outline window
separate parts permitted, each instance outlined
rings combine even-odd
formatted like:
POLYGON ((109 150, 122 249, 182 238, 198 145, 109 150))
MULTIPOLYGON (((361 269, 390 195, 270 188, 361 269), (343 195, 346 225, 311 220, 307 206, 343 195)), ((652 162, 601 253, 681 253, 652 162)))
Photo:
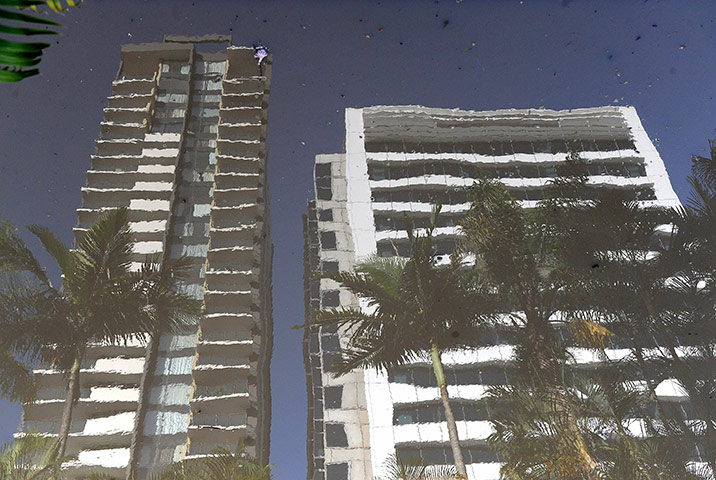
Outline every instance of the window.
POLYGON ((330 409, 336 409, 341 408, 342 400, 342 396, 343 386, 328 386, 324 388, 324 400, 325 408, 330 409))
POLYGON ((647 187, 645 188, 639 188, 635 190, 636 199, 641 201, 646 200, 653 200, 656 198, 655 195, 653 188, 647 187))
POLYGON ((331 175, 332 170, 331 168, 332 164, 330 163, 325 163, 321 164, 316 164, 315 169, 315 176, 317 179, 321 177, 330 177, 331 175))
POLYGON ((326 464, 326 480, 349 480, 348 463, 339 463, 335 464, 326 464))
POLYGON ((318 211, 318 220, 321 221, 333 221, 333 210, 331 209, 323 209, 318 211))
POLYGON ((329 185, 327 186, 318 186, 318 184, 317 185, 316 189, 317 197, 318 200, 331 200, 332 198, 332 189, 330 185, 330 180, 331 179, 326 179, 329 180, 329 185))
POLYGON ((329 352, 341 352, 340 341, 337 334, 332 334, 330 335, 324 335, 322 338, 322 348, 324 352, 328 351, 329 352))
POLYGON ((322 308, 337 308, 340 304, 340 298, 338 290, 331 290, 323 292, 321 302, 322 308))
POLYGON ((339 265, 337 261, 323 261, 322 264, 322 272, 324 273, 337 272, 339 269, 339 265))
POLYGON ((327 250, 335 250, 337 247, 336 237, 336 233, 331 231, 325 232, 320 232, 320 241, 322 249, 327 250))
POLYGON ((331 447, 348 447, 348 443, 346 434, 345 429, 343 424, 329 423, 325 423, 326 441, 326 446, 331 447))
POLYGON ((331 188, 331 177, 317 177, 316 180, 316 187, 320 189, 321 188, 331 188))
POLYGON ((342 358, 342 354, 339 352, 327 352, 323 352, 323 362, 324 372, 329 373, 336 373, 341 363, 342 358))
POLYGON ((626 163, 626 167, 629 177, 637 177, 646 175, 645 168, 642 164, 626 163))
POLYGON ((385 167, 381 166, 369 166, 369 180, 383 180, 388 179, 388 173, 389 169, 385 167))
POLYGON ((394 425, 402 425, 416 423, 414 417, 415 416, 411 413, 400 413, 395 415, 394 425))
POLYGON ((315 457, 323 457, 324 455, 323 440, 323 435, 319 433, 317 433, 314 437, 313 449, 313 453, 315 457))
MULTIPOLYGON (((413 447, 396 447, 396 453, 400 459, 405 462, 421 456, 427 465, 450 465, 454 463, 452 451, 449 445, 444 446, 426 446, 421 448, 413 447)), ((464 446, 461 448, 466 464, 479 463, 495 463, 499 461, 497 454, 486 446, 464 446)))

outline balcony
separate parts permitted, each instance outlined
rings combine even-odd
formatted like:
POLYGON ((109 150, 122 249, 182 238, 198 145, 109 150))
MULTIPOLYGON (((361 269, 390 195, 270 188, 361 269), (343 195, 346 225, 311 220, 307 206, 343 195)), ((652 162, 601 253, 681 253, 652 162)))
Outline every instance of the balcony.
POLYGON ((260 107, 263 100, 263 91, 251 91, 240 93, 230 93, 225 91, 222 95, 221 105, 223 108, 246 107, 253 107, 258 106, 260 107))
POLYGON ((191 444, 191 454, 206 454, 215 448, 216 444, 222 444, 224 447, 233 452, 239 441, 247 438, 253 435, 253 429, 249 429, 246 425, 225 426, 207 425, 189 425, 189 437, 191 444))
POLYGON ((219 385, 223 383, 228 383, 243 379, 247 379, 251 376, 255 375, 256 371, 255 367, 248 364, 243 365, 228 366, 214 365, 199 365, 194 368, 192 375, 197 385, 219 385))
POLYGON ((138 148, 134 155, 131 155, 127 152, 115 155, 92 155, 92 169, 99 171, 139 171, 143 168, 162 167, 167 168, 169 167, 174 168, 176 161, 176 156, 169 156, 153 157, 149 155, 142 155, 142 150, 138 148))
POLYGON ((223 188, 253 187, 262 186, 262 174, 254 173, 241 173, 237 172, 225 173, 220 172, 215 175, 215 183, 223 188))
POLYGON ((147 124, 141 123, 125 123, 101 122, 100 129, 100 136, 102 140, 123 139, 123 138, 134 139, 142 139, 147 129, 147 124))
MULTIPOLYGON (((260 259, 260 249, 252 246, 220 247, 215 247, 212 245, 208 252, 207 257, 210 266, 216 265, 215 269, 222 264, 237 267, 242 266, 247 267, 260 259)), ((242 271, 247 268, 241 268, 242 271)), ((212 213, 215 211, 212 208, 212 213)), ((234 268, 238 270, 240 268, 234 268)))
MULTIPOLYGON (((137 402, 128 400, 94 400, 86 398, 81 398, 77 403, 75 409, 82 412, 85 416, 92 417, 103 416, 103 417, 124 412, 136 411, 137 402)), ((28 418, 46 418, 61 417, 64 407, 65 399, 56 399, 54 400, 41 400, 31 404, 24 404, 24 415, 28 418)))
POLYGON ((214 414, 234 412, 245 410, 250 407, 252 403, 255 403, 256 398, 248 393, 237 393, 227 395, 208 397, 202 397, 191 399, 192 412, 197 413, 205 413, 214 414))
POLYGON ((252 204, 259 203, 261 197, 259 188, 253 187, 227 188, 220 188, 217 186, 214 190, 214 197, 215 205, 219 207, 224 207, 235 206, 241 204, 252 204))
POLYGON ((112 88, 113 96, 128 95, 136 94, 139 95, 153 95, 156 90, 156 78, 135 78, 133 79, 125 79, 117 80, 112 82, 112 88))
POLYGON ((108 107, 103 109, 104 115, 104 119, 106 122, 119 123, 142 124, 147 122, 150 115, 149 108, 151 104, 141 107, 119 108, 108 107))
POLYGON ((147 106, 151 104, 154 99, 154 95, 150 94, 146 94, 130 93, 131 94, 119 95, 113 95, 108 98, 108 108, 147 108, 147 106))
POLYGON ((264 112, 261 106, 248 106, 246 107, 236 107, 220 108, 220 114, 221 122, 226 123, 261 123, 264 112))
POLYGON ((194 392, 194 398, 203 398, 218 397, 237 394, 248 394, 249 390, 248 379, 241 379, 233 382, 217 385, 197 385, 197 386, 194 392))
POLYGON ((114 186, 114 188, 132 188, 138 184, 142 184, 159 183, 168 184, 169 188, 164 185, 162 190, 169 189, 170 191, 174 181, 174 167, 168 167, 158 166, 153 169, 144 169, 141 171, 87 170, 87 182, 89 187, 100 188, 108 186, 114 186))
POLYGON ((263 92, 266 86, 265 77, 261 76, 256 76, 254 77, 226 78, 223 83, 223 90, 224 94, 252 93, 259 92, 263 92))
POLYGON ((254 343, 253 339, 245 340, 206 340, 203 335, 198 347, 199 355, 199 360, 201 363, 203 355, 212 358, 227 358, 235 359, 239 361, 250 356, 253 353, 258 353, 260 345, 259 341, 254 343))
POLYGON ((218 155, 223 156, 227 156, 252 159, 250 158, 259 158, 262 156, 259 154, 265 150, 264 144, 257 139, 255 140, 230 140, 225 138, 219 137, 217 142, 218 150, 218 155))
POLYGON ((257 174, 262 173, 265 169, 263 159, 256 156, 231 156, 222 151, 217 157, 218 164, 217 171, 220 173, 248 173, 257 174))
POLYGON ((259 319, 252 313, 247 312, 245 313, 208 313, 200 320, 202 332, 207 331, 223 331, 227 329, 250 330, 257 325, 259 319))
POLYGON ((99 156, 125 156, 129 155, 138 156, 142 154, 143 141, 140 139, 115 139, 113 140, 96 140, 95 142, 97 154, 99 156))

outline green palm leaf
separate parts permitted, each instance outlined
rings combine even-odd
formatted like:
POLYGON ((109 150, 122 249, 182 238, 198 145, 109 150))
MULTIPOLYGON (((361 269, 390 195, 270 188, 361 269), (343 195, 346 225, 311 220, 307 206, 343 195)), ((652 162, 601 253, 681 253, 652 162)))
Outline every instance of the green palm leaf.
MULTIPOLYGON (((201 302, 179 292, 176 283, 187 275, 192 261, 186 258, 162 261, 157 257, 148 259, 138 271, 130 271, 133 254, 133 242, 126 208, 104 214, 88 231, 75 250, 70 250, 45 228, 36 226, 29 227, 60 266, 63 274, 63 286, 58 289, 52 288, 43 270, 24 242, 11 231, 3 229, 0 236, 0 268, 13 272, 0 285, 0 353, 7 352, 16 358, 45 361, 66 374, 67 386, 79 384, 80 367, 88 344, 92 342, 126 342, 141 335, 156 335, 165 330, 178 329, 195 322, 201 313, 201 302)), ((57 456, 64 454, 75 399, 71 394, 66 401, 57 456)), ((8 359, 4 366, 0 355, 0 374, 14 370, 14 378, 0 383, 0 393, 10 392, 11 381, 23 381, 22 371, 8 359)))
MULTIPOLYGON (((18 22, 20 25, 8 25, 0 22, 0 33, 23 37, 46 34, 55 36, 58 32, 48 29, 35 28, 22 25, 23 24, 41 25, 51 27, 60 27, 60 23, 35 15, 31 15, 17 10, 30 7, 35 12, 39 12, 38 6, 45 4, 56 13, 66 10, 61 0, 0 0, 0 7, 15 7, 14 11, 0 8, 0 21, 18 22)), ((49 43, 39 42, 23 42, 0 38, 0 82, 16 82, 40 73, 38 68, 31 68, 39 63, 44 49, 50 46, 49 43)), ((80 1, 66 0, 67 6, 77 6, 80 1)))
MULTIPOLYGON (((44 18, 15 11, 9 11, 0 9, 0 19, 10 20, 15 21, 40 24, 52 26, 60 26, 59 23, 44 18)), ((37 5, 38 3, 34 1, 19 0, 14 2, 11 0, 5 0, 5 2, 0 2, 0 5, 6 6, 29 7, 37 5)))
POLYGON ((70 273, 73 265, 71 252, 64 244, 51 233, 49 229, 43 226, 35 225, 27 227, 29 231, 35 235, 41 242, 45 249, 55 260, 63 273, 66 275, 70 273))
POLYGON ((455 467, 442 465, 434 466, 428 466, 423 458, 417 457, 412 458, 407 461, 403 461, 399 456, 393 454, 384 462, 383 467, 387 472, 387 477, 383 478, 377 478, 374 480, 455 480, 458 478, 455 472, 455 467))

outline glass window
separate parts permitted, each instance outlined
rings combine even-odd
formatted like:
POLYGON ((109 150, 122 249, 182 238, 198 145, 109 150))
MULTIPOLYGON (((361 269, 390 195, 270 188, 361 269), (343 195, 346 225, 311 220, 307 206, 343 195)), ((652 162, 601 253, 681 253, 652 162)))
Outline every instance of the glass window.
POLYGON ((408 173, 407 177, 418 177, 422 176, 426 173, 424 167, 424 165, 420 164, 415 164, 417 165, 412 165, 408 167, 407 166, 408 173))
POLYGON ((537 178, 539 175, 539 170, 537 166, 531 165, 522 165, 518 167, 518 173, 520 177, 527 178, 537 178))
POLYGON ((385 167, 379 166, 370 166, 369 169, 369 178, 372 180, 384 180, 388 178, 388 171, 385 167))
POLYGON ((325 408, 329 408, 334 409, 341 408, 343 386, 328 386, 324 388, 324 400, 325 408))
POLYGON ((331 168, 332 164, 330 163, 324 163, 322 164, 316 164, 315 169, 315 176, 316 178, 323 177, 330 177, 331 175, 331 168))
POLYGON ((393 179, 398 179, 408 177, 407 168, 403 166, 392 166, 390 172, 390 178, 393 179))
POLYGON ((626 168, 629 177, 634 177, 645 176, 646 174, 644 166, 640 164, 630 163, 625 163, 626 168))
POLYGON ((321 304, 322 302, 322 308, 334 308, 340 306, 340 298, 338 290, 331 290, 323 292, 322 297, 321 304))
POLYGON ((336 237, 336 233, 331 231, 326 232, 320 232, 320 239, 321 247, 325 250, 335 250, 337 247, 336 237))
POLYGON ((402 425, 415 423, 414 415, 411 413, 400 413, 395 416, 394 424, 397 425, 402 425))
POLYGON ((323 261, 322 264, 322 272, 324 273, 337 272, 339 269, 339 265, 337 261, 323 261))
POLYGON ((461 172, 460 165, 456 163, 448 163, 444 165, 444 171, 446 175, 455 177, 459 177, 461 176, 461 172))
POLYGON ((348 463, 338 463, 334 464, 326 464, 326 480, 349 480, 349 467, 348 463))
POLYGON ((325 423, 326 441, 326 446, 331 447, 348 447, 348 443, 346 434, 345 429, 343 424, 331 423, 325 423))
POLYGON ((333 219, 333 210, 331 209, 323 209, 318 211, 318 219, 321 221, 332 221, 333 219))
POLYGON ((553 178, 557 176, 556 168, 553 164, 552 166, 548 166, 542 167, 544 174, 543 176, 553 178))

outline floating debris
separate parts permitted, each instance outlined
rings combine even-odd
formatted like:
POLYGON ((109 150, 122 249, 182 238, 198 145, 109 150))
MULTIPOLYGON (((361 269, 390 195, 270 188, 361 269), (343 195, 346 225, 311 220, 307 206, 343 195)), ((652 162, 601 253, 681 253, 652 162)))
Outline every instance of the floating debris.
POLYGON ((255 52, 253 56, 257 61, 257 66, 261 66, 262 61, 268 56, 268 52, 266 47, 262 45, 254 45, 253 47, 255 52))

